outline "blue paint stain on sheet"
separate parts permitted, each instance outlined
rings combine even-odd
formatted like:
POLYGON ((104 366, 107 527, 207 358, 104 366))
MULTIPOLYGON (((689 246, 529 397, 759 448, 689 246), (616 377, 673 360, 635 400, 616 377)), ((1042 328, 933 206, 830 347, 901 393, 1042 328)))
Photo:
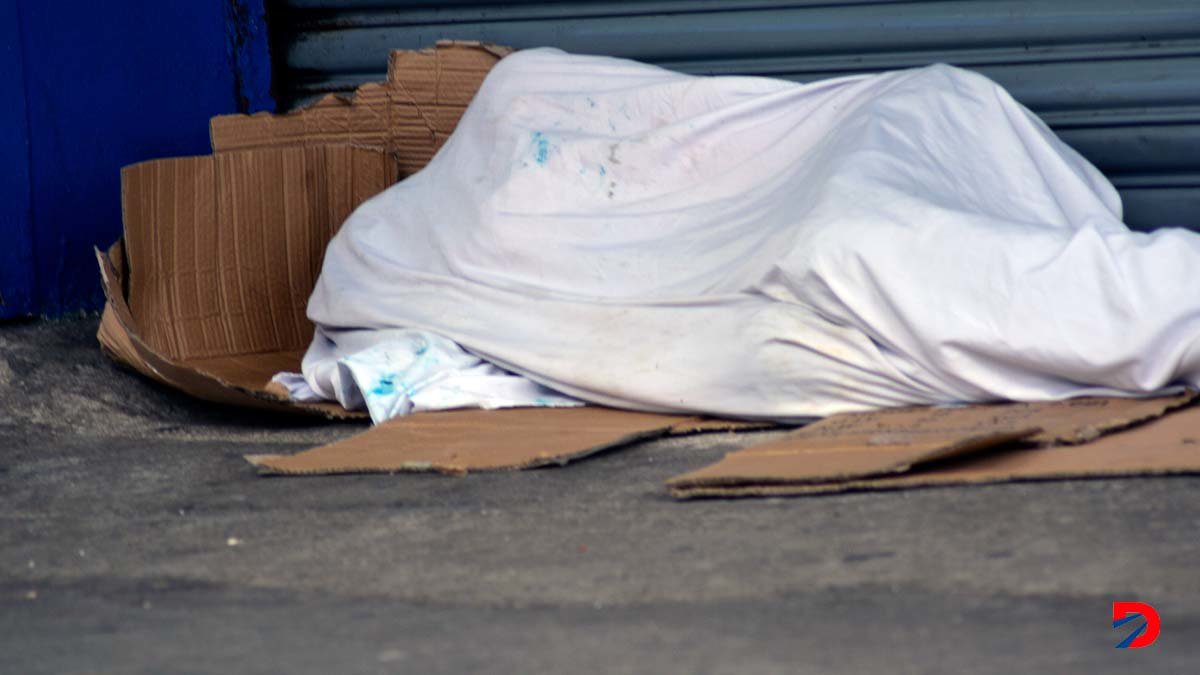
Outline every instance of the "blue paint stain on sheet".
POLYGON ((591 97, 587 97, 587 102, 589 103, 590 107, 594 108, 597 107, 597 103, 591 97))
POLYGON ((394 375, 387 375, 380 378, 375 388, 371 390, 372 394, 380 396, 387 396, 395 393, 394 375))
POLYGON ((544 165, 548 158, 550 150, 550 144, 545 134, 539 131, 532 134, 534 160, 540 165, 544 165))
POLYGON ((599 172, 601 176, 605 176, 607 172, 606 173, 606 169, 604 165, 600 165, 599 170, 599 172))

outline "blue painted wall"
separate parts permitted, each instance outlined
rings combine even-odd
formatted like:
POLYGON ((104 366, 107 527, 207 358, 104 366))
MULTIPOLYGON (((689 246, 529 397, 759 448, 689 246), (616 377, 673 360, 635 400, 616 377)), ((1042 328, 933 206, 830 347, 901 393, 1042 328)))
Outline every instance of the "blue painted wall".
POLYGON ((5 175, 0 192, 0 318, 98 308, 103 303, 91 247, 108 247, 121 233, 119 169, 124 165, 152 158, 206 153, 209 149, 207 122, 212 115, 274 108, 269 94, 270 68, 262 0, 126 0, 122 2, 18 0, 0 0, 0 83, 10 95, 0 98, 0 167, 5 175))
POLYGON ((3 177, 0 181, 0 304, 0 317, 27 313, 33 310, 34 304, 32 283, 33 271, 30 198, 28 127, 26 115, 22 52, 16 5, 10 0, 0 0, 0 81, 8 95, 0 96, 0 170, 3 177))

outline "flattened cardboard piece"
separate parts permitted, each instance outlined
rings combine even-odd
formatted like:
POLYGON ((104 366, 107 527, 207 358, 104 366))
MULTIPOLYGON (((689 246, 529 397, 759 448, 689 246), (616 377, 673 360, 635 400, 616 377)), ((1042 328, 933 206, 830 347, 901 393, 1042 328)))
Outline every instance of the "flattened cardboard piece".
POLYGON ((832 416, 791 433, 780 439, 731 453, 713 465, 668 480, 668 486, 675 497, 756 495, 829 491, 829 486, 852 482, 860 488, 885 484, 886 477, 907 473, 918 467, 1023 441, 1032 446, 1086 442, 1106 433, 1160 416, 1195 399, 1196 393, 1189 391, 1173 396, 1137 399, 1115 398, 1083 398, 1056 402, 985 405, 950 408, 909 408, 832 416))
POLYGON ((904 475, 872 479, 810 484, 711 485, 672 489, 672 494, 680 499, 804 496, 868 490, 887 490, 926 487, 1000 483, 1004 482, 1167 475, 1200 474, 1200 407, 1193 406, 1133 428, 1113 433, 1084 444, 1043 447, 1021 447, 947 463, 904 475))
POLYGON ((508 48, 474 42, 439 41, 434 48, 411 51, 395 50, 390 55, 387 81, 362 85, 349 97, 331 94, 302 109, 285 114, 226 115, 212 118, 209 131, 214 152, 254 148, 336 143, 378 148, 393 154, 399 163, 402 176, 410 175, 425 166, 450 135, 487 74, 497 61, 512 51, 508 48))
MULTIPOLYGON (((266 474, 309 474, 435 472, 458 475, 473 471, 525 469, 562 464, 636 441, 667 436, 673 429, 695 431, 699 418, 633 412, 592 406, 576 408, 516 408, 490 411, 480 410, 425 412, 390 420, 354 437, 293 455, 249 455, 245 458, 266 474)), ((717 425, 708 423, 703 428, 716 429, 717 425)))
POLYGON ((112 357, 164 383, 206 400, 339 417, 362 418, 364 413, 349 412, 334 404, 294 404, 267 387, 271 375, 281 370, 296 370, 314 330, 304 311, 329 238, 358 204, 396 181, 396 164, 382 151, 342 146, 318 146, 232 152, 216 156, 156 160, 126 167, 121 174, 126 237, 105 255, 97 251, 107 303, 98 338, 112 357))

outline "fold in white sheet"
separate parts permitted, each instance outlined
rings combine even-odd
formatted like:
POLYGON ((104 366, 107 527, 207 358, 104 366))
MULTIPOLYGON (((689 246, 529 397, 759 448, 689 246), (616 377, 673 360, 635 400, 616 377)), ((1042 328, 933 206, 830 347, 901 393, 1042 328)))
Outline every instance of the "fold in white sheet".
MULTIPOLYGON (((995 83, 968 71, 942 66, 800 84, 761 78, 688 76, 629 61, 536 49, 506 57, 492 70, 452 136, 427 168, 361 205, 330 244, 307 312, 319 328, 303 365, 306 381, 317 395, 346 402, 375 388, 397 328, 442 336, 501 368, 583 400, 636 409, 784 419, 893 405, 1060 398, 1093 393, 1141 394, 1174 383, 1200 385, 1200 236, 1180 229, 1136 234, 1122 224, 1119 196, 1103 176, 995 83), (352 368, 360 352, 378 348, 369 371, 352 368)), ((380 402, 372 412, 378 418, 403 412, 422 395, 418 387, 399 403, 380 402)))
POLYGON ((375 423, 414 412, 469 408, 491 409, 522 406, 571 407, 582 405, 582 401, 558 394, 525 378, 508 373, 464 351, 450 340, 427 332, 400 330, 388 332, 386 339, 345 357, 322 356, 316 368, 332 368, 314 379, 315 387, 299 373, 280 373, 272 379, 287 387, 293 400, 304 401, 336 400, 348 409, 366 409, 375 423))

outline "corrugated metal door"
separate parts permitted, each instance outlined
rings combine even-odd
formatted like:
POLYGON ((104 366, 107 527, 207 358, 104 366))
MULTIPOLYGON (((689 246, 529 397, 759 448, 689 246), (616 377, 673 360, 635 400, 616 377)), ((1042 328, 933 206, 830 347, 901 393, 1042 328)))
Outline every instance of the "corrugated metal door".
POLYGON ((400 0, 282 0, 273 7, 278 94, 285 108, 325 92, 350 90, 360 83, 382 79, 389 48, 421 48, 443 38, 487 41, 516 47, 557 46, 569 51, 628 57, 691 73, 764 75, 800 81, 943 62, 976 69, 1004 85, 1111 178, 1123 195, 1129 225, 1142 229, 1179 225, 1200 229, 1200 0, 715 0, 688 0, 535 2, 519 0, 496 3, 450 0, 435 3, 400 0))

